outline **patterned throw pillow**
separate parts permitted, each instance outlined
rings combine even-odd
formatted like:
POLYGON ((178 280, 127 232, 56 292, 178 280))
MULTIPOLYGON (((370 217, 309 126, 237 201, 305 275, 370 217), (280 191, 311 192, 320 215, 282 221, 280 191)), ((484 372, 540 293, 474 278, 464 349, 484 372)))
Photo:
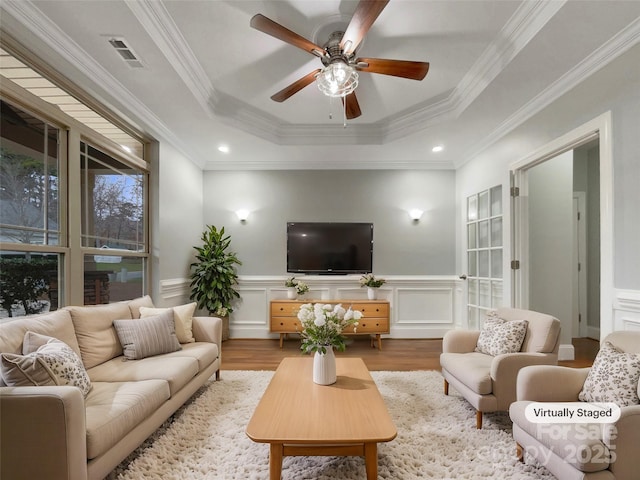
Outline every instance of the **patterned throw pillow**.
POLYGON ((528 321, 524 320, 514 320, 510 321, 496 317, 489 317, 485 321, 479 337, 477 343, 475 351, 494 356, 503 354, 520 352, 527 330, 528 321))
MULTIPOLYGON (((70 385, 79 387, 85 397, 91 389, 91 382, 79 356, 67 344, 50 336, 47 342, 38 347, 36 351, 25 355, 3 353, 1 359, 1 371, 4 382, 9 386, 35 386, 58 385, 70 385)), ((25 336, 35 335, 31 332, 27 332, 25 336)), ((38 337, 45 337, 39 334, 38 337)))
POLYGON ((127 320, 114 320, 113 324, 123 348, 124 356, 128 359, 132 360, 145 358, 151 356, 177 351, 182 349, 176 335, 173 313, 170 309, 160 314, 155 316, 137 319, 127 320))
POLYGON ((612 402, 622 407, 631 405, 640 404, 640 399, 638 395, 638 391, 640 376, 640 354, 623 352, 609 342, 604 342, 588 374, 579 397, 580 401, 593 402, 612 402))

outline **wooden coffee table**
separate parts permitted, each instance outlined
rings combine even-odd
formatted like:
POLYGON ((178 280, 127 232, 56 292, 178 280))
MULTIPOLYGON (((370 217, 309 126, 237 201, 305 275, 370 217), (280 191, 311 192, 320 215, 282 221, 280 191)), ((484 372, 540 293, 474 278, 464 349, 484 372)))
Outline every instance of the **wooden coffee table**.
POLYGON ((283 456, 364 456, 368 480, 377 480, 377 443, 392 441, 398 435, 381 395, 361 358, 337 358, 337 382, 329 386, 316 385, 312 380, 313 357, 291 357, 283 359, 258 405, 246 429, 247 434, 254 442, 270 443, 270 480, 281 479, 283 456))

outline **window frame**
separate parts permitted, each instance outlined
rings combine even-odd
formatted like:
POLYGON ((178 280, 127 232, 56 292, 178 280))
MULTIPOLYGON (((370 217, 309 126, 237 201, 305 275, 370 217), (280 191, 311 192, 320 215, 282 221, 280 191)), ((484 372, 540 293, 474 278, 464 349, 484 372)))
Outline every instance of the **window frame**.
MULTIPOLYGON (((151 169, 150 163, 126 151, 114 142, 99 134, 66 114, 53 105, 32 94, 3 76, 0 93, 0 97, 5 101, 27 112, 37 118, 59 129, 59 221, 60 239, 57 245, 40 245, 0 242, 0 250, 7 251, 49 253, 61 255, 58 272, 58 279, 60 287, 59 306, 84 304, 84 255, 94 253, 97 249, 82 247, 80 174, 80 142, 86 142, 102 150, 123 163, 141 170, 144 175, 143 195, 145 246, 144 250, 139 252, 126 251, 127 256, 143 257, 143 294, 149 294, 151 289, 151 207, 149 203, 151 197, 149 193, 151 169)), ((145 155, 149 150, 149 140, 143 141, 145 155)), ((3 45, 4 50, 10 51, 3 45)))

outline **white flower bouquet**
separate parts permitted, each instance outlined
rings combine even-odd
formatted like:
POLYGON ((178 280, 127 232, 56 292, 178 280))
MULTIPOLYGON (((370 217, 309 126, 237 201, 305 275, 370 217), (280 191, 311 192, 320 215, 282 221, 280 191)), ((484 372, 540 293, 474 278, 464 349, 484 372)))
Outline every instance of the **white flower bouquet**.
POLYGON ((317 352, 326 353, 327 347, 332 347, 339 351, 344 351, 346 347, 343 331, 350 326, 357 327, 359 321, 363 315, 359 310, 346 309, 340 304, 305 304, 301 306, 297 316, 301 323, 302 329, 301 333, 302 339, 301 350, 306 353, 317 352))

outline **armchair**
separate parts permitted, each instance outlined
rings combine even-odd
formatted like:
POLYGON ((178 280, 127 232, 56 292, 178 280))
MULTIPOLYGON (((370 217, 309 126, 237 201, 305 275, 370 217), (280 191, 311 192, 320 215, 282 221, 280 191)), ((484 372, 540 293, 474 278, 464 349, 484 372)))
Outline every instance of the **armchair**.
POLYGON ((450 384, 476 409, 476 428, 482 428, 483 412, 508 411, 510 404, 516 400, 516 378, 519 370, 526 365, 556 365, 559 345, 560 323, 557 319, 547 314, 514 308, 500 308, 495 311, 495 317, 509 321, 527 320, 526 331, 519 352, 494 355, 475 351, 481 331, 453 330, 446 333, 443 340, 443 352, 440 357, 441 370, 444 378, 444 393, 448 396, 450 384))
MULTIPOLYGON (((621 406, 621 417, 613 424, 561 423, 542 424, 530 422, 525 415, 525 408, 532 402, 577 402, 581 391, 587 388, 585 382, 591 368, 578 369, 559 366, 532 366, 521 369, 517 381, 517 401, 510 406, 510 416, 513 423, 513 433, 519 458, 524 461, 523 451, 546 467, 557 478, 565 480, 639 480, 638 459, 640 440, 640 404, 621 406)), ((640 332, 618 331, 607 336, 602 344, 608 342, 622 352, 631 353, 640 353, 640 332)), ((635 368, 635 376, 630 380, 632 396, 635 385, 637 401, 640 354, 628 370, 630 378, 635 368)), ((619 383, 620 376, 624 369, 618 368, 610 371, 610 375, 598 375, 597 379, 603 381, 612 380, 612 384, 619 383)), ((592 368, 597 368, 600 352, 592 368)), ((608 385, 604 388, 613 392, 615 387, 610 390, 608 385)))

